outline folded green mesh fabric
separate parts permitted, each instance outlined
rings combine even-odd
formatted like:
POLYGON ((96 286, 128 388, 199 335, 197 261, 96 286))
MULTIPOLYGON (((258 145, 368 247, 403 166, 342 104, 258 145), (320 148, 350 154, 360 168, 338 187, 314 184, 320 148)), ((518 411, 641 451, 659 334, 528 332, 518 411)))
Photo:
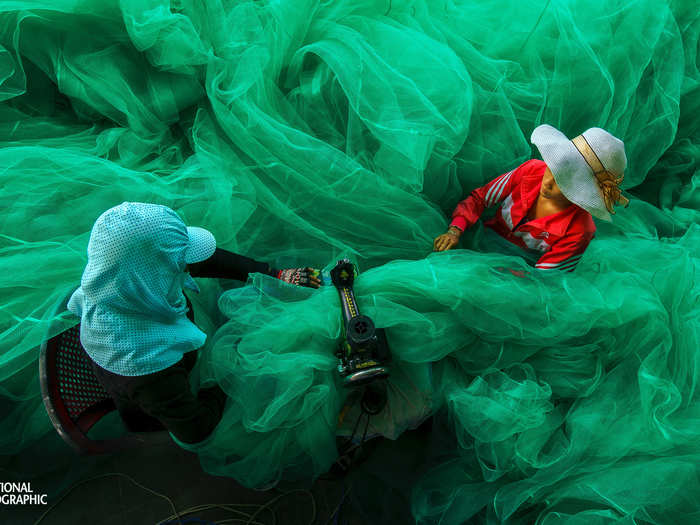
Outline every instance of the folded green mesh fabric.
MULTIPOLYGON (((417 422, 400 416, 399 405, 421 399, 421 406, 447 414, 454 442, 451 458, 428 471, 414 486, 412 511, 417 523, 697 523, 700 480, 699 318, 700 208, 700 13, 694 0, 480 2, 411 0, 266 1, 116 0, 17 1, 0 3, 0 430, 0 455, 14 456, 54 431, 42 406, 36 369, 40 342, 77 322, 61 305, 80 282, 90 230, 100 213, 124 201, 166 204, 186 222, 208 228, 223 248, 268 261, 275 267, 332 266, 342 254, 357 263, 361 271, 355 286, 360 308, 386 329, 392 352, 393 436, 417 422), (517 256, 488 249, 478 228, 467 233, 457 251, 431 254, 432 239, 445 231, 452 209, 468 192, 536 155, 526 137, 543 122, 571 136, 598 125, 624 140, 628 163, 624 186, 631 203, 599 231, 573 274, 541 276, 517 256)), ((207 472, 234 477, 248 486, 266 486, 283 477, 318 477, 334 460, 338 413, 347 394, 339 384, 333 352, 341 330, 337 294, 331 286, 313 292, 257 274, 244 286, 200 280, 201 294, 193 298, 198 324, 207 334, 197 381, 220 384, 230 398, 218 430, 197 451, 207 472)))

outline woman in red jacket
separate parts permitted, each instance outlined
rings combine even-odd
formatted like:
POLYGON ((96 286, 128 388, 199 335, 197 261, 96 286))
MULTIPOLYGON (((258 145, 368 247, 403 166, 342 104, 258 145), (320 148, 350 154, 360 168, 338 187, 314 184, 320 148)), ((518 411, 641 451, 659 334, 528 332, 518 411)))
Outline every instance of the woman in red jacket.
POLYGON ((474 191, 456 207, 448 231, 434 239, 434 251, 448 250, 457 246, 461 234, 478 220, 486 207, 501 205, 494 218, 484 224, 506 241, 505 249, 514 248, 542 270, 573 271, 597 229, 591 216, 610 222, 614 203, 628 204, 628 200, 621 195, 619 185, 623 179, 626 160, 623 142, 603 129, 593 127, 571 140, 550 125, 541 125, 532 132, 531 142, 536 145, 544 160, 530 160, 474 191))

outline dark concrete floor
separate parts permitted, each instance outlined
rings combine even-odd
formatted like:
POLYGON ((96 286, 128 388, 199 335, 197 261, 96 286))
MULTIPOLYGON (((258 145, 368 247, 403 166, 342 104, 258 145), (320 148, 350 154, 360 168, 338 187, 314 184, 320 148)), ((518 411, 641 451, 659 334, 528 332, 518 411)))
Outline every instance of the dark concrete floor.
POLYGON ((212 476, 203 471, 196 456, 169 442, 101 457, 78 457, 54 435, 50 435, 30 449, 1 463, 0 481, 30 481, 33 492, 48 494, 48 506, 0 507, 0 525, 33 525, 51 506, 56 505, 41 521, 39 525, 155 525, 173 516, 173 508, 167 500, 142 487, 167 496, 178 511, 205 504, 227 504, 246 514, 237 514, 225 509, 204 510, 185 516, 181 523, 243 523, 296 525, 414 524, 410 510, 410 489, 425 462, 431 432, 429 423, 414 431, 406 432, 396 442, 379 438, 368 442, 368 456, 342 478, 323 477, 312 483, 282 483, 273 489, 262 491, 247 489, 232 479, 212 476), (250 520, 256 506, 269 505, 250 520))

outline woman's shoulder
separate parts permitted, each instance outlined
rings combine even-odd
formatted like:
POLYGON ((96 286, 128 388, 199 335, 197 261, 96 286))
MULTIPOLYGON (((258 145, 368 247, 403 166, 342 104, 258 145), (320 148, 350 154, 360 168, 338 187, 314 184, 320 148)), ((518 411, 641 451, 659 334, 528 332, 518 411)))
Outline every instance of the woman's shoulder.
POLYGON ((542 178, 545 172, 547 166, 545 162, 541 160, 537 159, 531 159, 524 162, 517 167, 513 171, 522 177, 527 177, 542 178))
POLYGON ((528 171, 535 172, 541 172, 543 173, 546 168, 546 164, 543 160, 537 159, 529 159, 521 164, 518 169, 524 169, 528 171))

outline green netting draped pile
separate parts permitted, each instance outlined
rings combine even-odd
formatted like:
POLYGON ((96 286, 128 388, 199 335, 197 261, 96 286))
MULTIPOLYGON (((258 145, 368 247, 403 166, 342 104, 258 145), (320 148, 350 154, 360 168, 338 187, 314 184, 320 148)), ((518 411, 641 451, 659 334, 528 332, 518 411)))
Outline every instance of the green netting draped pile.
MULTIPOLYGON (((55 311, 81 279, 90 228, 101 212, 124 201, 152 202, 173 207, 188 224, 209 228, 221 247, 284 267, 308 264, 328 268, 343 254, 360 265, 356 293, 361 309, 386 329, 394 357, 389 408, 396 436, 412 424, 401 417, 403 404, 421 401, 447 415, 455 446, 449 458, 423 475, 412 493, 413 513, 419 523, 515 523, 566 524, 697 523, 700 519, 700 314, 698 274, 700 262, 700 10, 695 0, 515 1, 472 2, 452 0, 255 0, 15 0, 0 4, 0 455, 13 456, 53 431, 41 403, 36 370, 40 341, 75 323, 69 313, 55 311), (540 275, 518 258, 491 252, 479 242, 478 227, 455 252, 431 254, 432 239, 445 230, 451 210, 469 191, 537 154, 526 140, 539 123, 549 123, 571 136, 598 125, 624 140, 629 161, 624 185, 632 202, 610 225, 599 223, 597 235, 573 275, 540 275), (530 272, 522 278, 499 267, 530 272)), ((193 298, 198 324, 209 334, 198 371, 201 383, 217 381, 231 397, 212 441, 198 453, 205 470, 261 487, 283 477, 318 476, 337 457, 334 435, 345 394, 336 377, 333 350, 341 329, 337 294, 332 287, 311 292, 257 274, 244 286, 201 279, 202 295, 193 298)))

